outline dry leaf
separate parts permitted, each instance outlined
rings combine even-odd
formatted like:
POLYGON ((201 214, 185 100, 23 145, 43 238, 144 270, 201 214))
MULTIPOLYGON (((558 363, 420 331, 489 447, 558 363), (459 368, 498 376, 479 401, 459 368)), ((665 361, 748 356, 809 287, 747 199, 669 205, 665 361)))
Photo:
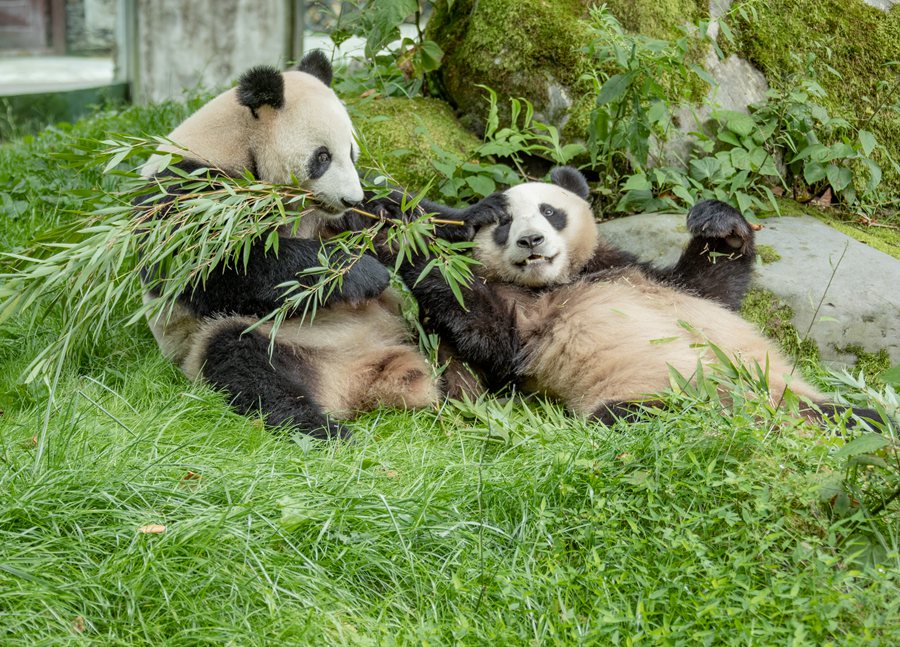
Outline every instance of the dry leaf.
POLYGON ((822 195, 815 199, 811 200, 811 203, 821 207, 826 207, 831 205, 832 201, 832 191, 829 186, 822 195))
POLYGON ((186 475, 182 477, 182 480, 197 480, 201 479, 201 475, 189 470, 186 474, 186 475))
POLYGON ((79 634, 85 632, 85 622, 83 616, 76 616, 72 623, 72 627, 75 632, 79 634))
POLYGON ((398 472, 394 470, 390 470, 386 471, 386 476, 389 478, 395 478, 398 476, 398 472))
POLYGON ((167 528, 165 525, 155 524, 150 524, 141 527, 136 530, 140 533, 147 534, 160 534, 166 532, 167 528))

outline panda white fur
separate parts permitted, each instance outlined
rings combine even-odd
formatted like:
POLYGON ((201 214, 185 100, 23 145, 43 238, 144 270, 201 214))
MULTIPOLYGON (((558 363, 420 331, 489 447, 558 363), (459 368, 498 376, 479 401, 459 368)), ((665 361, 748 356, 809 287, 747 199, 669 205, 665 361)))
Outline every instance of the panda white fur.
MULTIPOLYGON (((330 86, 333 69, 325 56, 317 51, 306 55, 296 70, 283 72, 267 67, 253 68, 242 76, 237 87, 220 94, 179 125, 167 138, 175 145, 161 147, 161 152, 176 152, 184 158, 179 166, 187 171, 203 167, 234 177, 248 171, 259 180, 281 184, 295 180, 315 194, 318 208, 304 217, 295 236, 281 231, 277 254, 264 252, 262 240, 252 248, 246 270, 224 267, 213 272, 204 286, 183 292, 172 311, 165 311, 148 322, 161 349, 192 378, 200 377, 227 393, 234 407, 242 413, 261 413, 269 426, 290 426, 317 437, 344 436, 348 431, 332 419, 342 419, 377 406, 425 407, 436 401, 438 394, 429 365, 408 340, 397 297, 388 287, 389 273, 374 257, 364 256, 345 274, 342 284, 327 299, 311 323, 289 318, 278 331, 273 355, 269 357, 270 327, 265 325, 249 333, 245 330, 282 303, 277 285, 289 280, 316 281, 297 274, 319 264, 318 255, 328 236, 351 227, 344 212, 365 198, 355 167, 358 151, 349 114, 330 86)), ((163 172, 157 155, 143 169, 147 177, 163 172)), ((145 300, 157 296, 149 283, 145 300)))
POLYGON ((763 335, 734 312, 747 289, 754 258, 753 232, 740 213, 722 202, 708 201, 696 205, 688 216, 688 228, 694 236, 675 267, 661 269, 637 262, 635 257, 612 247, 599 236, 589 203, 587 182, 577 170, 564 167, 553 170, 553 183, 525 183, 487 198, 467 212, 468 224, 475 228, 473 256, 481 263, 472 286, 463 292, 465 306, 461 308, 440 276, 433 272, 418 281, 426 259, 421 258, 401 269, 426 317, 428 326, 450 344, 457 357, 470 363, 492 387, 513 381, 529 391, 544 392, 561 399, 572 412, 610 422, 618 417, 632 417, 641 402, 652 398, 670 386, 670 367, 690 378, 699 364, 708 365, 718 361, 709 344, 714 344, 737 362, 767 368, 770 401, 780 403, 786 387, 832 414, 838 408, 823 403, 823 395, 793 372, 793 366, 763 335))

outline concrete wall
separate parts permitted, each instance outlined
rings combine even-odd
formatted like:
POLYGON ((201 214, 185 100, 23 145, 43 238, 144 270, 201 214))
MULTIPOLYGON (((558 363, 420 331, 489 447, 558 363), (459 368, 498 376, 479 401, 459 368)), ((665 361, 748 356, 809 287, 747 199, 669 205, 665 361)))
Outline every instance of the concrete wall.
POLYGON ((226 87, 247 68, 260 64, 283 66, 288 55, 292 16, 290 0, 137 0, 135 20, 136 47, 132 50, 135 57, 133 88, 135 101, 146 103, 182 96, 184 92, 198 88, 218 89, 226 87))
POLYGON ((115 31, 117 4, 116 0, 66 0, 65 6, 66 18, 66 51, 71 54, 108 54, 112 52, 115 46, 115 31))

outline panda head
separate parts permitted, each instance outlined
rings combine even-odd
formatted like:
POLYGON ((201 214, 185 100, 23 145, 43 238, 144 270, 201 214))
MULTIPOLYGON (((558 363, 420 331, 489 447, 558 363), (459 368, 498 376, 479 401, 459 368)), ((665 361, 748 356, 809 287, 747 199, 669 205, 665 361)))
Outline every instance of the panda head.
POLYGON ((363 199, 363 192, 355 166, 359 151, 354 136, 354 130, 346 108, 331 88, 332 66, 321 50, 307 53, 296 70, 281 72, 273 67, 261 66, 250 69, 241 76, 237 86, 223 93, 199 109, 168 136, 174 145, 162 147, 233 175, 250 170, 258 180, 285 184, 294 181, 315 195, 320 206, 318 213, 327 218, 340 216, 345 210, 363 199))
POLYGON ((590 258, 599 241, 599 237, 591 208, 587 200, 589 193, 587 182, 580 172, 570 167, 558 167, 551 172, 552 183, 531 182, 515 186, 501 193, 493 208, 498 212, 494 223, 481 227, 474 237, 474 257, 482 263, 481 272, 486 278, 525 286, 538 287, 564 283, 581 270, 590 258))

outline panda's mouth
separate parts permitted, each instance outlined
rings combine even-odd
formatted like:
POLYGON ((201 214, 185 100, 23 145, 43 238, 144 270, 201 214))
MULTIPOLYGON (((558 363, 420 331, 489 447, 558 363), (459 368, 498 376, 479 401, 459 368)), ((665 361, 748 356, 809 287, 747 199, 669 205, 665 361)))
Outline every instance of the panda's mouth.
POLYGON ((523 268, 538 264, 552 264, 558 254, 549 257, 539 254, 533 254, 520 261, 513 264, 518 267, 523 268))

